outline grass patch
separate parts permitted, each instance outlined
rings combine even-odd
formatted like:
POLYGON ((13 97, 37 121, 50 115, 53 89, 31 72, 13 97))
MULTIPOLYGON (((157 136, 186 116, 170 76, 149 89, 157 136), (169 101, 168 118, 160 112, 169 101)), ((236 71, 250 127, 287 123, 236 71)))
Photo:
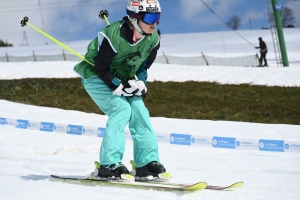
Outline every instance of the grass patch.
MULTIPOLYGON (((160 117, 191 119, 222 120, 280 124, 300 124, 300 87, 274 87, 243 85, 222 85, 214 83, 198 82, 189 81, 184 83, 174 82, 149 82, 147 97, 145 103, 150 112, 153 117, 161 116, 160 117)), ((0 80, 0 99, 4 99, 15 102, 40 106, 60 108, 70 110, 77 110, 89 113, 96 113, 103 114, 85 91, 81 84, 81 79, 77 78, 69 79, 30 79, 8 80, 0 80)))

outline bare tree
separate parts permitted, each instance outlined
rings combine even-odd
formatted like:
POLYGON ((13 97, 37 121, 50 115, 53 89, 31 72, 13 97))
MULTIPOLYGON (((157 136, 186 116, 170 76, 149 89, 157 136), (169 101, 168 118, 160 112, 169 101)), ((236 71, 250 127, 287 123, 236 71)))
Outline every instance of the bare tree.
MULTIPOLYGON (((288 7, 285 7, 283 6, 281 11, 280 12, 281 17, 282 27, 286 27, 290 25, 293 25, 295 22, 294 11, 288 7)), ((272 11, 270 14, 269 12, 269 22, 272 24, 271 22, 274 22, 275 23, 274 19, 274 15, 272 11)))
POLYGON ((281 18, 283 28, 284 27, 288 27, 286 26, 291 25, 295 23, 294 11, 291 8, 287 7, 282 7, 281 14, 281 18))
POLYGON ((241 25, 241 18, 237 15, 235 15, 231 17, 227 23, 227 26, 234 30, 238 30, 238 29, 241 25))

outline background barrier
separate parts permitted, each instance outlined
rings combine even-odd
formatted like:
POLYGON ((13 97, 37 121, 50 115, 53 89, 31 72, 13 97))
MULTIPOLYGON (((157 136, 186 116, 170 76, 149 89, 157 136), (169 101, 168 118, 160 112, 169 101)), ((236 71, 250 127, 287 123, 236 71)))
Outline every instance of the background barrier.
MULTIPOLYGON (((176 133, 157 133, 157 139, 159 143, 167 143, 173 145, 197 146, 217 148, 234 149, 256 150, 260 151, 277 152, 289 152, 300 153, 300 141, 295 141, 277 140, 262 138, 264 139, 251 139, 243 138, 212 136, 204 136, 188 134, 176 133)), ((103 137, 105 133, 105 127, 92 127, 80 125, 68 124, 63 124, 51 122, 43 122, 35 121, 24 119, 12 119, 0 117, 0 125, 10 125, 16 127, 14 128, 33 130, 47 132, 53 132, 76 135, 80 135, 98 137, 103 137)), ((132 140, 129 130, 126 130, 124 134, 126 135, 126 139, 132 140)))
MULTIPOLYGON (((164 55, 156 57, 155 63, 168 64, 188 65, 197 66, 209 65, 214 66, 243 66, 247 67, 251 66, 255 66, 255 67, 259 65, 259 60, 258 55, 250 55, 238 57, 229 57, 227 58, 213 57, 202 54, 201 56, 189 57, 181 57, 168 55, 162 54, 164 55)), ((76 61, 80 62, 82 60, 76 56, 72 54, 67 54, 62 50, 62 54, 48 55, 36 55, 33 50, 32 55, 28 56, 11 56, 7 54, 7 52, 5 56, 0 57, 0 62, 15 62, 38 61, 76 61)))

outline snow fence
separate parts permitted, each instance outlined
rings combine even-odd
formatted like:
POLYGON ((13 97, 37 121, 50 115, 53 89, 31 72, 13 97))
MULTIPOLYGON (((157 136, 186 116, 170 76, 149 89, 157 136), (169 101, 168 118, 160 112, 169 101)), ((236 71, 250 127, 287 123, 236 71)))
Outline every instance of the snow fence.
MULTIPOLYGON (((164 55, 156 57, 155 63, 168 64, 188 65, 195 66, 201 66, 205 65, 210 66, 244 66, 246 67, 255 66, 255 67, 259 65, 259 60, 258 55, 250 55, 238 57, 232 57, 224 58, 208 56, 203 53, 202 52, 202 56, 188 57, 181 57, 168 55, 162 54, 164 55)), ((71 54, 66 54, 63 50, 62 54, 48 55, 36 55, 33 50, 33 54, 28 56, 12 56, 7 54, 7 52, 5 56, 0 57, 0 62, 11 62, 42 61, 81 61, 81 59, 76 56, 71 54)))

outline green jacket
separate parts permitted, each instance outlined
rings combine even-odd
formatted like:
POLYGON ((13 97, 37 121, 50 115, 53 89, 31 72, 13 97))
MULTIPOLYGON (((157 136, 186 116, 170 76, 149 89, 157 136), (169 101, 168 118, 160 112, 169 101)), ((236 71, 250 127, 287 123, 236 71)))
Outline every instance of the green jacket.
MULTIPOLYGON (((120 81, 124 81, 129 80, 134 78, 137 72, 143 71, 143 67, 141 71, 141 66, 145 66, 145 62, 152 51, 159 43, 159 38, 156 29, 153 34, 149 36, 145 36, 135 43, 131 44, 122 33, 124 30, 128 32, 129 28, 125 29, 122 27, 126 25, 126 21, 118 21, 103 29, 99 32, 98 37, 91 41, 87 48, 87 52, 84 57, 90 62, 95 64, 95 59, 98 54, 98 49, 101 45, 104 39, 108 40, 111 49, 113 49, 114 53, 113 57, 108 67, 113 78, 120 81)), ((102 77, 95 71, 95 67, 89 64, 85 61, 82 61, 75 66, 74 69, 83 79, 87 79, 91 77, 100 76, 101 79, 102 77)), ((116 87, 119 85, 118 81, 114 80, 110 80, 116 87)), ((102 59, 100 56, 96 59, 102 59)), ((109 82, 107 80, 103 82, 109 82)), ((155 56, 156 58, 156 51, 155 56)))

